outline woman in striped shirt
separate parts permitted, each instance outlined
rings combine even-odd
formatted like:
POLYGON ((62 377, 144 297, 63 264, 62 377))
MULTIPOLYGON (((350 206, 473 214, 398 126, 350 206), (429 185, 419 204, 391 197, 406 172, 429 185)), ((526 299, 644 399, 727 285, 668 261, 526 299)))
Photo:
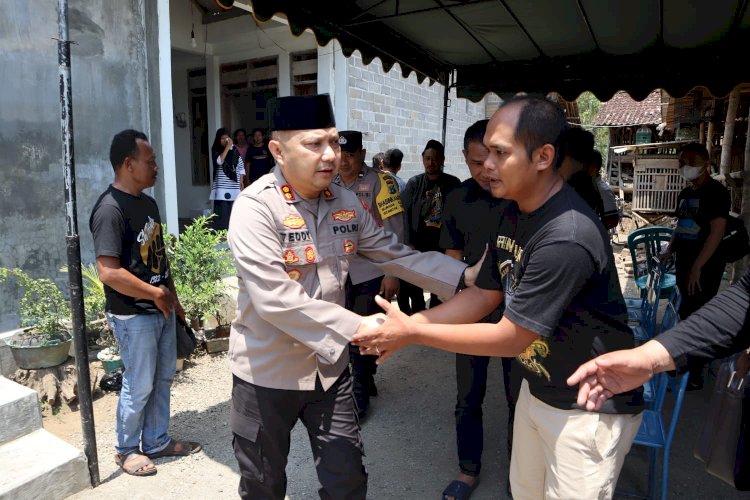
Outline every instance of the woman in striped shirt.
POLYGON ((213 166, 213 186, 210 197, 213 202, 215 215, 214 226, 216 230, 227 229, 234 201, 245 186, 245 172, 243 160, 237 148, 234 144, 227 129, 221 128, 217 131, 211 151, 213 166))

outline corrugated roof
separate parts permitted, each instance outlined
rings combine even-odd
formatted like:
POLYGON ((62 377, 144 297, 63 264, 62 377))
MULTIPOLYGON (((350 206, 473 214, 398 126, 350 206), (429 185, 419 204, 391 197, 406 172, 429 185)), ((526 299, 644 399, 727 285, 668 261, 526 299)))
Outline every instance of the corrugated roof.
POLYGON ((661 91, 657 89, 653 91, 642 101, 636 101, 626 92, 620 91, 615 94, 612 99, 601 104, 599 111, 592 124, 602 126, 622 126, 648 124, 658 124, 662 123, 661 99, 661 91))

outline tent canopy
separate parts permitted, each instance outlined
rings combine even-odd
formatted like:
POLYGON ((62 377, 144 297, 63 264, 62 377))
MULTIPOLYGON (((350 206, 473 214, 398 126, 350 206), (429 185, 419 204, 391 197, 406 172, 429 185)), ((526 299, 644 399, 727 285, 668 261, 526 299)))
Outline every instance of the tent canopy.
POLYGON ((455 71, 458 96, 479 100, 490 90, 503 97, 517 92, 542 93, 557 92, 570 101, 588 89, 604 102, 619 90, 625 90, 637 100, 644 99, 654 88, 663 88, 673 96, 682 96, 695 86, 706 86, 714 96, 725 96, 737 84, 750 82, 750 66, 746 62, 750 38, 750 16, 747 0, 713 0, 709 2, 685 0, 326 0, 252 0, 252 7, 257 20, 266 21, 276 14, 286 15, 293 33, 297 35, 309 28, 314 32, 319 44, 324 45, 336 37, 347 56, 359 49, 366 64, 378 56, 387 72, 398 62, 405 77, 414 71, 421 82, 425 78, 445 84, 451 83, 450 75, 455 71))

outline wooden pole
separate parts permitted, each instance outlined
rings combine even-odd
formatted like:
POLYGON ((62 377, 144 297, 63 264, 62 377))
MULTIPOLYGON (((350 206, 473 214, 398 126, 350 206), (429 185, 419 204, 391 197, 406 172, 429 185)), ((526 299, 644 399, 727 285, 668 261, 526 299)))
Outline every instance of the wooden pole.
POLYGON ((705 122, 701 122, 699 126, 699 138, 698 142, 702 144, 705 142, 705 122))
POLYGON ((731 170, 731 152, 735 127, 736 118, 740 97, 739 87, 736 87, 730 92, 727 112, 725 122, 721 153, 720 168, 720 174, 727 178, 731 170))
MULTIPOLYGON (((746 139, 744 153, 743 178, 742 193, 741 214, 746 230, 750 225, 750 110, 748 113, 748 127, 746 131, 746 139)), ((734 263, 733 281, 739 279, 744 274, 748 267, 748 256, 734 263)))
POLYGON ((713 147, 713 140, 715 125, 713 121, 709 121, 708 123, 706 139, 706 144, 705 144, 709 154, 709 158, 711 158, 712 151, 713 147))

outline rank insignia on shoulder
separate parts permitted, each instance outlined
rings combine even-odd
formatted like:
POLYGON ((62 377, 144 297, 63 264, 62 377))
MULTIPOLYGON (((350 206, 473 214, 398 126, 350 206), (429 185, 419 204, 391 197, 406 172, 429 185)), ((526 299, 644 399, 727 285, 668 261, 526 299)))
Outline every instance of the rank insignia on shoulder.
POLYGON ((354 242, 351 240, 346 240, 344 243, 344 248, 345 254, 350 254, 355 252, 356 248, 354 242))
POLYGON ((305 226, 305 221, 300 215, 296 214, 291 214, 284 218, 282 222, 284 226, 290 229, 299 229, 305 226))
POLYGON ((293 250, 289 249, 288 249, 283 253, 283 257, 286 264, 294 264, 298 262, 299 258, 293 250))
POLYGON ((288 274, 289 278, 295 281, 299 281, 300 280, 302 275, 300 271, 296 269, 294 269, 288 272, 288 274))
POLYGON ((332 217, 334 221, 345 222, 350 221, 356 217, 356 213, 355 210, 347 210, 343 209, 332 213, 332 217))
POLYGON ((280 188, 283 194, 285 200, 289 201, 293 201, 297 199, 290 185, 289 184, 285 184, 280 187, 280 188))
POLYGON ((326 199, 330 199, 334 197, 333 193, 328 189, 325 189, 323 192, 324 196, 326 199))
POLYGON ((313 247, 308 245, 305 249, 305 256, 307 263, 311 263, 315 262, 315 252, 313 247))

